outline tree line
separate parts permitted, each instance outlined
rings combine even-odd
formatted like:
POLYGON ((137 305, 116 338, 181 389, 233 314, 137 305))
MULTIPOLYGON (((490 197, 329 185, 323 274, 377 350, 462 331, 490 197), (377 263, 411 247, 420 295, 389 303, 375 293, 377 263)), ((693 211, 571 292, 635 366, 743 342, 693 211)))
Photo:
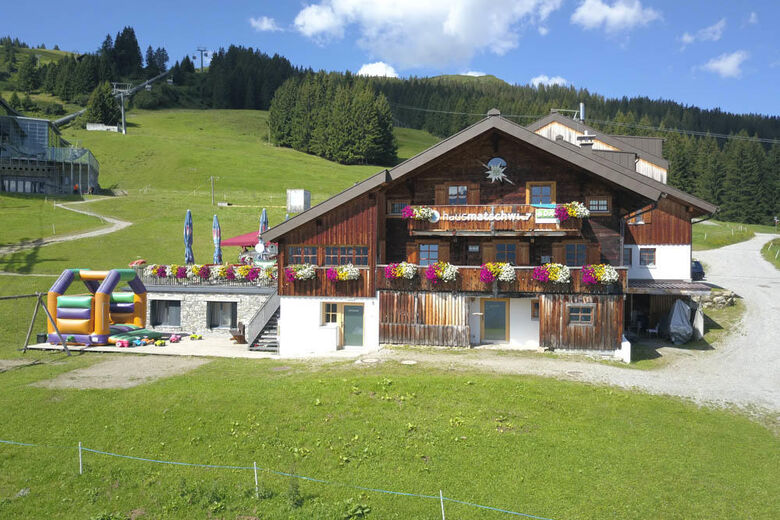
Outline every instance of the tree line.
POLYGON ((276 92, 270 107, 269 120, 271 139, 276 144, 319 156, 344 164, 391 164, 396 161, 397 145, 393 132, 392 114, 386 96, 375 90, 367 80, 348 74, 318 72, 305 74, 288 79, 276 92))

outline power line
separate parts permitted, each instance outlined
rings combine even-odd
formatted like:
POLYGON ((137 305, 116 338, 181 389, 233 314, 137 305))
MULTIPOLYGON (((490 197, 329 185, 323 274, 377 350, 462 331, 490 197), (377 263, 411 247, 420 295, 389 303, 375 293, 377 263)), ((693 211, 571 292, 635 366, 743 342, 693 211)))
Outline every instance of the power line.
MULTIPOLYGON (((594 120, 592 119, 587 122, 624 127, 628 127, 659 132, 665 132, 683 134, 701 137, 712 137, 720 139, 728 139, 758 142, 768 144, 780 144, 780 139, 763 138, 730 134, 715 133, 711 132, 659 127, 634 123, 628 123, 605 120, 594 120)), ((485 113, 475 113, 430 109, 416 107, 395 103, 390 103, 391 106, 407 110, 411 110, 430 113, 437 113, 449 115, 460 115, 485 117, 485 113)), ((516 114, 501 114, 501 117, 507 118, 530 119, 540 119, 545 115, 516 114)))

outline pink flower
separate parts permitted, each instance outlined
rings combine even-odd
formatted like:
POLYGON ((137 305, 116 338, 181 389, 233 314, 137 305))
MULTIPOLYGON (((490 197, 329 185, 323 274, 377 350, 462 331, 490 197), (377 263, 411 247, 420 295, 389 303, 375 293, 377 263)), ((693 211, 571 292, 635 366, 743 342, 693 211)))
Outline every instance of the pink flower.
POLYGON ((414 217, 414 210, 411 206, 407 205, 407 206, 403 208, 401 214, 404 219, 409 219, 414 217))
POLYGON ((436 270, 435 265, 436 264, 432 264, 427 267, 425 272, 426 278, 430 281, 435 284, 439 282, 439 276, 436 270))
POLYGON ((480 279, 482 282, 487 284, 495 281, 495 275, 485 266, 483 266, 480 271, 480 279))
POLYGON ((581 274, 582 272, 582 282, 587 285, 594 285, 598 283, 595 273, 595 271, 591 265, 587 265, 582 267, 581 274))
POLYGON ((198 272, 198 276, 202 279, 207 279, 209 278, 210 270, 209 266, 203 265, 199 270, 198 272))
POLYGON ((327 269, 326 274, 327 279, 331 281, 337 281, 338 279, 338 270, 334 267, 330 267, 332 268, 327 269))
POLYGON ((561 222, 566 221, 569 217, 568 209, 565 206, 561 205, 557 205, 555 209, 555 214, 557 219, 561 222))
POLYGON ((183 266, 179 266, 176 271, 175 276, 177 279, 182 279, 187 277, 187 268, 183 266))
POLYGON ((537 281, 544 282, 549 282, 550 280, 549 272, 545 266, 536 266, 533 270, 532 278, 537 281))
POLYGON ((226 268, 225 275, 228 280, 234 280, 236 276, 235 270, 234 269, 232 265, 226 268))
POLYGON ((165 278, 166 276, 166 267, 163 265, 158 265, 155 270, 155 276, 159 277, 160 278, 165 278))
POLYGON ((388 280, 393 280, 398 278, 396 271, 398 264, 396 263, 392 263, 388 265, 387 265, 384 270, 385 274, 385 278, 388 280))
POLYGON ((259 276, 260 269, 255 267, 252 267, 247 273, 245 279, 246 277, 246 280, 251 282, 257 280, 259 276))
POLYGON ((291 283, 295 281, 296 277, 295 272, 292 268, 288 267, 286 268, 285 269, 285 277, 287 281, 291 283))

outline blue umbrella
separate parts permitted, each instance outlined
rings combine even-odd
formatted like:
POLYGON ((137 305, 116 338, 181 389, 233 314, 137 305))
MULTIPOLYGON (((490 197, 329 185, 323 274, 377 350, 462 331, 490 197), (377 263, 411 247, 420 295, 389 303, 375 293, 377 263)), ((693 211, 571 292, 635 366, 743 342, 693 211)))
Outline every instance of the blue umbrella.
POLYGON ((213 260, 214 264, 222 264, 221 235, 221 231, 217 215, 215 214, 213 218, 212 230, 212 234, 214 246, 214 253, 213 260))
POLYGON ((185 264, 194 264, 194 255, 192 250, 193 236, 193 228, 192 215, 190 210, 188 209, 186 214, 184 226, 184 233, 185 255, 185 264))

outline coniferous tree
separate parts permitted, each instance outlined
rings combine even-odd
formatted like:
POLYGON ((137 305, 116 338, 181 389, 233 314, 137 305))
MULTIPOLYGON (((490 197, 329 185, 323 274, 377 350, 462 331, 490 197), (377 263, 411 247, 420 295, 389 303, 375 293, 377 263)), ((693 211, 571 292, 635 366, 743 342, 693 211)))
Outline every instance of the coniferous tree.
POLYGON ((121 110, 112 93, 112 89, 108 81, 97 86, 90 97, 84 117, 85 122, 96 123, 102 123, 108 125, 114 125, 120 122, 121 114, 121 110))
POLYGON ((35 56, 31 54, 22 61, 17 76, 17 85, 20 90, 28 93, 36 89, 39 85, 39 80, 38 71, 36 70, 37 60, 35 56))
POLYGON ((13 91, 8 101, 9 105, 14 109, 17 110, 21 109, 21 101, 16 91, 13 91))
POLYGON ((718 147, 716 140, 710 136, 699 141, 694 166, 696 181, 696 187, 695 194, 703 199, 718 205, 723 204, 724 186, 724 171, 722 154, 718 147))

